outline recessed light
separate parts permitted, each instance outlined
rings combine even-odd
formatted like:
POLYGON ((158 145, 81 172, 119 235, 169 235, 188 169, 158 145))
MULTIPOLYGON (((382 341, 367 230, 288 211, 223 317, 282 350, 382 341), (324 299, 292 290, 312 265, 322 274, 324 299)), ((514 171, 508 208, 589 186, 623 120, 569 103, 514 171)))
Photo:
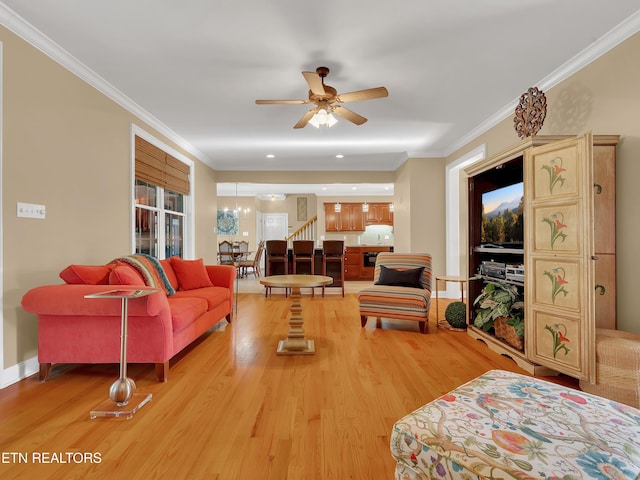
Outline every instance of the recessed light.
POLYGON ((337 154, 336 157, 337 158, 342 159, 340 158, 344 158, 344 155, 342 154, 337 154))
POLYGON ((267 154, 266 157, 269 158, 275 158, 275 155, 273 154, 267 154))
POLYGON ((358 187, 354 186, 353 185, 352 190, 356 190, 357 188, 358 187))

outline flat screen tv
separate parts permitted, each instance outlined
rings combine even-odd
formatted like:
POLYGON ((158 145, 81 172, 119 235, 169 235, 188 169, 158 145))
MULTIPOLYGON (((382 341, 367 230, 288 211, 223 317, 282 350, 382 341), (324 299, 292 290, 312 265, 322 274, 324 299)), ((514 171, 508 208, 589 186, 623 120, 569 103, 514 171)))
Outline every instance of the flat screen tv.
POLYGON ((482 211, 481 242, 482 246, 490 247, 492 246, 508 248, 523 248, 523 238, 524 234, 523 225, 523 182, 520 182, 482 193, 482 211))

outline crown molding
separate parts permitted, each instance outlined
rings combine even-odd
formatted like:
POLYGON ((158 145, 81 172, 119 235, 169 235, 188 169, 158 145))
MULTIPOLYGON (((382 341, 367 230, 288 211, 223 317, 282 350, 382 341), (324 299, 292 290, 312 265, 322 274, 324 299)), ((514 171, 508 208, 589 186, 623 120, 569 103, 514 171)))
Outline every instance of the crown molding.
MULTIPOLYGON (((639 10, 619 24, 589 46, 555 70, 536 84, 542 91, 547 91, 568 78, 631 36, 640 31, 640 10, 639 10)), ((445 157, 450 155, 513 114, 515 108, 520 98, 516 98, 458 140, 448 148, 445 157)))
POLYGON ((93 71, 72 55, 30 24, 4 4, 0 2, 0 24, 5 27, 81 79, 150 126, 205 164, 212 165, 211 160, 203 153, 172 130, 166 125, 93 71))

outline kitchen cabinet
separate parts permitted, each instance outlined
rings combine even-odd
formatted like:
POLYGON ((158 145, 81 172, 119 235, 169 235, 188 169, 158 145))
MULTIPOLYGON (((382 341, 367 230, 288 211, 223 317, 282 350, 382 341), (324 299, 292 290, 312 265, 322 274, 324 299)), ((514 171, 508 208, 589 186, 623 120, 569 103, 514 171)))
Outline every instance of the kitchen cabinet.
POLYGON ((361 246, 354 246, 346 247, 345 252, 345 280, 373 281, 374 275, 374 268, 373 264, 369 264, 365 265, 365 255, 367 254, 383 252, 389 252, 393 251, 393 246, 369 246, 363 245, 361 246))
POLYGON ((345 280, 360 280, 360 278, 363 266, 363 256, 360 247, 346 247, 345 252, 344 262, 345 276, 345 280))
POLYGON ((341 207, 341 212, 335 212, 335 203, 325 203, 325 231, 330 232, 344 232, 365 231, 365 225, 364 216, 361 203, 340 203, 341 207))
POLYGON ((393 211, 391 211, 391 203, 368 203, 368 212, 365 213, 365 225, 386 225, 393 226, 393 211))

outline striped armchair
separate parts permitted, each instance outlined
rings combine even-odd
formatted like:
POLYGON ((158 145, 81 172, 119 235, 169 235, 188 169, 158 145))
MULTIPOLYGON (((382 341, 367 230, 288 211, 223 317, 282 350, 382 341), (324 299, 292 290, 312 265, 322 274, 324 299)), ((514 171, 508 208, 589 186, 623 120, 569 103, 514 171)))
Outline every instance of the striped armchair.
MULTIPOLYGON (((358 294, 359 309, 362 327, 365 327, 369 316, 417 321, 421 333, 427 333, 432 286, 432 258, 430 254, 385 253, 377 255, 374 273, 374 284, 362 290, 358 294), (424 268, 417 286, 381 285, 380 281, 382 266, 400 272, 418 268, 424 268)), ((384 276, 389 276, 384 271, 384 276)))

